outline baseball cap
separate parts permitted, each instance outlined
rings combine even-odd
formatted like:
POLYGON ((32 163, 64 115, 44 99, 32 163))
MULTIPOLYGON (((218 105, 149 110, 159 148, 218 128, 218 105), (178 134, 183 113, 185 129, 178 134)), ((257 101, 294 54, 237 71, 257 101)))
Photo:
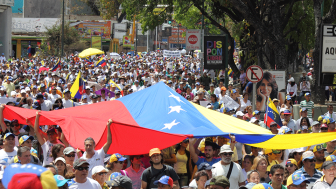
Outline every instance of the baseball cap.
POLYGON ((226 87, 221 87, 221 91, 226 91, 227 90, 226 87))
POLYGON ((302 126, 302 130, 308 130, 308 126, 304 125, 302 126))
POLYGON ((63 151, 64 154, 67 155, 73 152, 76 152, 74 148, 72 147, 66 147, 63 151))
POLYGON ((294 159, 289 159, 286 161, 286 165, 291 163, 292 164, 296 165, 297 167, 297 161, 294 159))
POLYGON ((325 161, 329 161, 336 162, 336 156, 334 155, 330 155, 328 156, 327 156, 325 161))
POLYGON ((253 187, 252 189, 272 189, 274 188, 270 185, 266 183, 260 183, 254 186, 253 187))
POLYGON ((210 185, 216 185, 224 187, 222 188, 230 187, 230 183, 228 179, 226 179, 228 178, 222 175, 219 176, 217 176, 211 179, 210 181, 210 185))
POLYGON ((328 117, 324 117, 323 122, 323 123, 328 124, 330 124, 330 118, 328 117))
POLYGON ((321 124, 320 128, 328 128, 327 124, 323 123, 324 124, 321 124))
POLYGON ((332 161, 326 161, 322 164, 321 169, 326 169, 326 170, 332 167, 333 166, 335 166, 335 163, 332 161))
POLYGON ((39 107, 40 105, 40 100, 36 100, 33 104, 33 106, 31 106, 35 109, 39 107))
POLYGON ((256 110, 253 112, 253 116, 256 115, 260 114, 260 111, 256 110))
POLYGON ((317 121, 313 121, 312 124, 312 126, 319 125, 321 124, 317 121))
POLYGON ((305 177, 301 172, 297 171, 295 172, 288 177, 287 182, 287 187, 293 184, 295 185, 299 185, 303 182, 305 182, 309 183, 311 182, 307 179, 305 177))
POLYGON ((283 111, 283 114, 291 114, 290 110, 287 109, 283 111))
POLYGON ((112 180, 106 182, 107 185, 110 186, 115 187, 120 186, 121 188, 128 189, 132 189, 132 181, 129 177, 122 175, 119 176, 112 180))
POLYGON ((321 144, 314 146, 313 151, 313 152, 322 151, 320 150, 326 151, 326 143, 322 144, 321 144))
POLYGON ((318 117, 318 121, 322 121, 323 120, 325 116, 324 115, 321 115, 318 117))
POLYGON ((161 152, 159 148, 154 148, 149 151, 149 157, 150 157, 154 154, 158 154, 156 153, 161 154, 161 152))
POLYGON ((19 144, 21 145, 29 139, 31 139, 33 142, 34 138, 33 136, 23 135, 19 140, 19 144))
POLYGON ((55 165, 57 161, 61 161, 66 164, 66 160, 62 157, 57 157, 54 161, 55 165))
POLYGON ((301 112, 306 111, 307 111, 307 108, 301 108, 301 112))
POLYGON ((155 185, 159 185, 157 184, 159 183, 167 185, 170 185, 168 186, 173 187, 173 179, 170 177, 166 175, 162 176, 159 180, 155 181, 154 182, 155 185))
POLYGON ((236 89, 232 89, 231 92, 232 93, 237 93, 236 89))
POLYGON ((273 149, 265 149, 264 152, 266 154, 275 153, 273 154, 278 154, 281 152, 279 150, 273 149))
POLYGON ((128 158, 126 158, 122 156, 118 153, 116 153, 111 156, 109 161, 110 163, 118 161, 124 161, 128 158))
POLYGON ((275 98, 271 101, 275 102, 279 102, 279 100, 275 98))
POLYGON ((12 136, 15 138, 15 135, 13 133, 9 132, 10 133, 6 133, 3 138, 5 140, 7 137, 12 136))
POLYGON ((335 123, 335 120, 333 118, 329 118, 329 122, 331 123, 335 123))
POLYGON ((75 168, 80 166, 84 164, 86 164, 91 165, 84 159, 78 159, 73 163, 73 167, 75 168))
POLYGON ((52 127, 48 129, 47 132, 48 133, 52 132, 56 133, 56 129, 53 127, 52 127))
POLYGON ((57 184, 55 179, 52 177, 54 176, 50 170, 41 166, 33 164, 19 165, 21 164, 10 164, 12 165, 8 165, 4 171, 2 182, 5 188, 10 189, 15 189, 20 188, 24 189, 27 188, 42 189, 57 188, 57 184))
POLYGON ((99 165, 97 166, 95 166, 92 170, 92 175, 96 174, 97 173, 104 172, 108 172, 108 170, 103 167, 105 166, 99 165))
POLYGON ((306 95, 304 96, 310 96, 310 93, 308 92, 304 94, 306 95))
POLYGON ((69 89, 65 89, 63 92, 63 94, 67 93, 67 92, 71 93, 69 89))
POLYGON ((288 96, 287 95, 286 100, 291 100, 291 98, 292 97, 288 96))
POLYGON ((213 167, 208 163, 205 162, 201 163, 198 167, 198 171, 207 170, 211 170, 213 167))
POLYGON ((311 151, 307 151, 303 153, 302 156, 302 161, 304 161, 306 159, 313 159, 314 157, 314 153, 311 151))
POLYGON ((220 148, 220 152, 219 155, 223 153, 231 153, 229 152, 233 153, 233 151, 231 149, 230 145, 224 145, 220 148))
POLYGON ((57 186, 57 187, 61 187, 69 181, 69 179, 65 179, 63 176, 59 175, 54 175, 54 179, 56 180, 57 186))
POLYGON ((244 113, 240 111, 237 111, 236 114, 238 116, 244 116, 244 113))
POLYGON ((113 180, 117 177, 121 175, 121 173, 117 172, 113 172, 109 177, 108 181, 109 179, 109 181, 112 180, 113 180))

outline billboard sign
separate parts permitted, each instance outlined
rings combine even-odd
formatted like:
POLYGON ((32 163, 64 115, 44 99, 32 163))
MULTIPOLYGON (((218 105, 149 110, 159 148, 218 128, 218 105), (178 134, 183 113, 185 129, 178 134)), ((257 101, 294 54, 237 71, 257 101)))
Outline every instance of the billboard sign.
POLYGON ((71 23, 70 26, 74 27, 79 33, 82 38, 90 38, 93 36, 101 36, 103 40, 104 39, 110 39, 111 31, 111 21, 101 21, 103 22, 97 21, 81 21, 79 22, 71 23))
POLYGON ((225 36, 204 36, 204 69, 224 69, 227 57, 227 40, 225 36))
POLYGON ((100 36, 92 36, 91 39, 91 47, 94 48, 101 50, 102 48, 102 37, 100 36))
POLYGON ((188 51, 192 50, 196 50, 201 49, 201 30, 196 30, 197 29, 193 30, 187 30, 186 33, 186 50, 188 51))

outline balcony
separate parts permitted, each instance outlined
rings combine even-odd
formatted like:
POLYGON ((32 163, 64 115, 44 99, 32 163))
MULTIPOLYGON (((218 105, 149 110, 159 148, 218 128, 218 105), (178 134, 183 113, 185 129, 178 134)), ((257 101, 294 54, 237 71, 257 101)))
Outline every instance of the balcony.
POLYGON ((14 6, 14 0, 0 0, 0 6, 14 6))

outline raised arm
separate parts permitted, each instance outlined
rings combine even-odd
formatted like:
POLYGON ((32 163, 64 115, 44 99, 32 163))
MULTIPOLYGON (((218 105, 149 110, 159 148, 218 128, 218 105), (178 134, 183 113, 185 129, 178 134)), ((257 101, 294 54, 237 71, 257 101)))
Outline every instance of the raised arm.
POLYGON ((194 138, 192 138, 188 141, 190 141, 189 148, 191 157, 194 163, 196 164, 198 160, 198 155, 196 154, 194 145, 196 141, 196 139, 194 138))
POLYGON ((105 153, 106 154, 109 148, 112 143, 112 136, 111 132, 110 127, 113 121, 111 120, 113 119, 109 119, 107 123, 107 141, 103 147, 103 149, 105 153))
POLYGON ((36 114, 35 123, 34 127, 35 133, 37 137, 38 141, 39 142, 41 146, 46 142, 44 138, 42 136, 39 131, 40 130, 39 127, 39 120, 40 114, 39 116, 40 111, 37 111, 36 114))
POLYGON ((0 107, 0 122, 2 131, 5 132, 7 130, 7 126, 4 122, 3 111, 5 107, 3 103, 0 107))

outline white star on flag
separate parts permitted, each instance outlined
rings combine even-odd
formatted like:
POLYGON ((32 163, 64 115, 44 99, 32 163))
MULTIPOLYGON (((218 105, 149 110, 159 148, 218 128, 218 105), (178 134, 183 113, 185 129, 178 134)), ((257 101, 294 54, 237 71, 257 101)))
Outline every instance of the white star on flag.
POLYGON ((171 112, 175 112, 180 113, 180 111, 184 111, 187 112, 185 110, 180 107, 182 106, 170 106, 169 109, 170 107, 170 112, 167 114, 173 113, 171 112))
POLYGON ((181 102, 185 104, 185 102, 184 102, 179 98, 181 97, 176 96, 170 92, 171 95, 168 97, 171 97, 175 99, 179 102, 181 102))
POLYGON ((176 118, 173 122, 164 124, 166 126, 160 130, 167 129, 168 127, 169 130, 174 126, 180 123, 181 122, 177 122, 176 124, 176 118))

